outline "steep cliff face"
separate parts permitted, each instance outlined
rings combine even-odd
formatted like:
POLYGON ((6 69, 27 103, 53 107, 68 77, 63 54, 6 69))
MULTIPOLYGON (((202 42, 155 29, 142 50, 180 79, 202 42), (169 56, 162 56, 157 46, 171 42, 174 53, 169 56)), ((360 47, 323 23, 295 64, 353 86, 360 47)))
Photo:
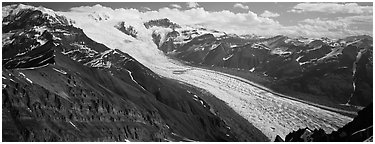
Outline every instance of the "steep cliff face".
POLYGON ((63 17, 53 14, 53 18, 42 9, 26 7, 20 4, 12 9, 19 9, 18 13, 11 13, 3 19, 3 64, 2 71, 3 79, 2 87, 3 97, 3 141, 236 141, 235 137, 221 119, 210 112, 210 108, 199 101, 193 100, 196 96, 183 89, 180 83, 157 75, 129 55, 121 51, 109 48, 92 40, 85 35, 82 30, 74 27, 67 21, 62 21, 63 17))

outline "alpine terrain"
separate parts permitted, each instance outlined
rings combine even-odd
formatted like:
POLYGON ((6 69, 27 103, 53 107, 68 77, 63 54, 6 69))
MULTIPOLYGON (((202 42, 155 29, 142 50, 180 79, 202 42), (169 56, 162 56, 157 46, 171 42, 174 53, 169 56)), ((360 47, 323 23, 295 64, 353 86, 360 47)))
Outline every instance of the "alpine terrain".
POLYGON ((373 37, 366 35, 351 36, 342 39, 293 37, 282 35, 268 37, 251 34, 247 35, 239 35, 195 25, 178 24, 167 18, 150 18, 125 9, 113 9, 99 5, 77 7, 68 11, 55 11, 51 9, 20 4, 2 6, 2 141, 9 141, 298 141, 372 141, 372 62, 373 37))

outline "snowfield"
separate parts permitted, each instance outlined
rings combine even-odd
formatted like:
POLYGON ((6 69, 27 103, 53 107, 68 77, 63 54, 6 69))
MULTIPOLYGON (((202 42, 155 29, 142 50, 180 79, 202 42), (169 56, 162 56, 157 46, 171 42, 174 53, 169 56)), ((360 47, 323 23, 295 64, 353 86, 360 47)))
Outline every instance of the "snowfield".
POLYGON ((256 85, 251 82, 238 77, 214 71, 187 66, 166 57, 157 47, 152 40, 152 30, 147 29, 143 26, 143 22, 148 18, 141 13, 123 9, 114 10, 96 5, 92 7, 83 7, 75 8, 70 12, 58 12, 75 22, 75 26, 82 29, 88 37, 113 49, 118 49, 127 53, 146 66, 155 72, 165 77, 174 79, 202 88, 206 90, 225 102, 235 111, 246 119, 265 134, 270 140, 274 140, 276 135, 283 137, 290 132, 299 128, 308 127, 312 129, 319 127, 328 132, 335 130, 353 120, 346 116, 322 109, 318 107, 287 98, 276 95, 265 88, 256 85), (137 39, 123 33, 114 27, 117 24, 122 21, 133 26, 138 32, 137 39), (98 22, 98 18, 94 19, 89 14, 99 16, 104 15, 107 16, 98 22), (175 71, 184 71, 181 73, 172 73, 175 71))

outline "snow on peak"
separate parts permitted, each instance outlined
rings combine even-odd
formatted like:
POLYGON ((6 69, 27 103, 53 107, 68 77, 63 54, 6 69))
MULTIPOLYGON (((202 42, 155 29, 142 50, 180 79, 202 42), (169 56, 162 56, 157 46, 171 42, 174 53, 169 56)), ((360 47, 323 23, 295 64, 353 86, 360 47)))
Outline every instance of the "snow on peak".
POLYGON ((89 14, 89 18, 90 17, 96 21, 104 21, 109 20, 112 16, 107 12, 98 12, 94 11, 93 13, 89 14))
POLYGON ((32 6, 28 5, 20 4, 12 4, 14 5, 10 5, 2 7, 2 17, 3 19, 8 16, 16 16, 20 11, 27 10, 33 10, 33 11, 37 10, 41 12, 42 12, 43 15, 47 17, 50 22, 54 23, 58 23, 70 25, 72 24, 72 21, 67 19, 63 16, 52 10, 41 6, 37 7, 32 6))
POLYGON ((277 48, 273 49, 270 53, 273 55, 288 55, 292 53, 290 51, 286 51, 285 48, 277 48))
POLYGON ((173 30, 168 28, 158 27, 151 27, 150 29, 152 30, 154 34, 156 34, 160 36, 160 41, 158 45, 159 46, 161 46, 167 39, 168 32, 169 33, 173 31, 173 30))
POLYGON ((34 9, 35 7, 27 5, 21 4, 12 4, 14 5, 3 6, 2 9, 2 18, 6 17, 10 15, 15 15, 20 11, 24 9, 34 9))

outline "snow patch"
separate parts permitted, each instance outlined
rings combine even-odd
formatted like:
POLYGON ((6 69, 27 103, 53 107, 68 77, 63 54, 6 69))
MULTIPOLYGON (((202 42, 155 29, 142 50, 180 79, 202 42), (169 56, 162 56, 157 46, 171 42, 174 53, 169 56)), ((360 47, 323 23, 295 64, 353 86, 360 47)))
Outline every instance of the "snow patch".
POLYGON ((59 37, 57 37, 53 35, 53 38, 51 39, 56 40, 61 40, 59 41, 63 40, 59 37))
MULTIPOLYGON (((7 36, 7 34, 4 34, 3 32, 2 42, 2 46, 5 46, 10 44, 14 42, 13 41, 16 39, 10 39, 10 36, 7 36)), ((8 35, 11 35, 9 33, 8 33, 8 35)))
POLYGON ((30 79, 26 77, 24 73, 20 72, 19 73, 19 74, 21 78, 25 78, 29 83, 33 83, 30 79))
POLYGON ((77 126, 71 121, 68 122, 76 129, 79 130, 77 126))
MULTIPOLYGON (((106 58, 112 51, 113 54, 116 53, 115 50, 111 49, 112 50, 107 50, 102 53, 101 53, 100 57, 92 60, 84 64, 85 65, 98 68, 109 68, 113 65, 112 64, 110 61, 106 61, 102 58, 106 58)), ((90 57, 95 55, 91 53, 90 57)))
POLYGON ((108 61, 104 62, 103 60, 99 59, 95 59, 83 65, 88 65, 94 68, 110 68, 112 64, 110 61, 108 61))
POLYGON ((346 47, 347 46, 357 43, 361 41, 361 39, 357 39, 359 40, 356 40, 352 42, 346 43, 346 47))
POLYGON ((306 50, 307 53, 311 51, 314 51, 319 49, 323 46, 322 45, 318 45, 320 46, 315 47, 312 49, 310 49, 306 50))
POLYGON ((30 83, 33 83, 30 79, 26 77, 25 79, 30 83))
POLYGON ((198 142, 193 140, 192 140, 185 137, 179 135, 173 132, 170 134, 177 136, 177 137, 181 137, 184 141, 191 142, 198 142))
POLYGON ((52 69, 55 70, 55 71, 65 75, 68 73, 66 72, 65 71, 54 68, 52 69))
POLYGON ((45 26, 39 27, 41 26, 34 26, 33 30, 36 32, 37 32, 39 33, 35 35, 38 36, 39 36, 43 34, 45 32, 43 31, 48 31, 49 29, 45 26))
POLYGON ((219 47, 221 45, 219 44, 215 44, 217 43, 213 44, 212 45, 210 49, 209 48, 210 51, 215 49, 219 47))
POLYGON ((271 50, 269 48, 265 46, 261 43, 253 43, 251 47, 254 48, 258 49, 262 49, 271 50))
POLYGON ((224 61, 226 61, 232 57, 233 57, 234 54, 232 54, 227 57, 223 58, 224 61))
POLYGON ((254 72, 255 68, 254 66, 253 68, 248 71, 253 72, 254 72))
POLYGON ((129 75, 133 82, 140 86, 143 90, 147 90, 145 88, 136 81, 132 75, 132 72, 128 70, 126 70, 129 74, 129 75))
POLYGON ((301 66, 312 62, 308 61, 305 61, 307 62, 299 62, 300 67, 301 66))
POLYGON ((273 55, 275 54, 280 55, 285 55, 290 54, 293 52, 285 51, 281 48, 276 48, 274 49, 269 53, 273 55))
POLYGON ((283 41, 286 43, 290 43, 288 42, 294 41, 292 39, 288 38, 283 41))
POLYGON ((26 51, 22 53, 19 53, 15 56, 20 56, 25 54, 29 51, 26 51))
MULTIPOLYGON (((81 50, 83 50, 87 52, 88 54, 89 52, 89 56, 94 56, 92 55, 99 53, 97 51, 93 50, 85 45, 83 44, 73 43, 69 45, 77 47, 81 50)), ((110 51, 112 50, 108 50, 106 51, 110 51)))
POLYGON ((194 97, 194 98, 198 99, 198 96, 197 95, 193 95, 194 97))
POLYGON ((73 50, 65 52, 64 51, 60 52, 64 55, 65 55, 76 52, 76 51, 80 51, 78 50, 73 50))
POLYGON ((263 72, 264 77, 265 76, 269 76, 265 73, 267 72, 263 72))
POLYGON ((344 48, 342 47, 337 47, 339 48, 332 49, 332 51, 324 56, 318 59, 318 61, 321 61, 328 58, 335 57, 341 54, 342 54, 342 52, 344 48))
POLYGON ((233 44, 235 45, 230 45, 231 48, 237 47, 239 45, 233 44))
POLYGON ((298 63, 299 61, 302 57, 305 57, 303 56, 299 56, 296 60, 298 63))
POLYGON ((25 74, 21 72, 19 72, 20 76, 22 76, 24 79, 25 75, 25 74))
POLYGON ((353 64, 352 75, 353 79, 352 83, 353 87, 353 91, 352 91, 351 95, 347 101, 347 103, 345 104, 350 105, 350 102, 352 98, 354 95, 354 93, 356 90, 355 76, 357 68, 357 64, 363 53, 367 51, 366 49, 363 49, 359 51, 356 57, 356 59, 354 63, 353 64))
POLYGON ((17 68, 14 70, 30 70, 42 68, 48 66, 49 65, 47 62, 47 64, 35 67, 23 68, 17 68))
POLYGON ((54 56, 47 58, 37 64, 41 64, 49 60, 54 58, 54 56))

